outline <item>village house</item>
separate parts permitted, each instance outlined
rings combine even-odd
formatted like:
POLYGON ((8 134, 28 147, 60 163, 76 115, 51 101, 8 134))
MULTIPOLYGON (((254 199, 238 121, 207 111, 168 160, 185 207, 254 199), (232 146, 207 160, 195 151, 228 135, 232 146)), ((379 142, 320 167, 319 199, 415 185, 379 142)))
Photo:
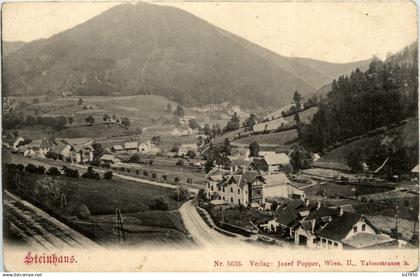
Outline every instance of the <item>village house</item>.
POLYGON ((102 164, 116 164, 121 162, 121 160, 113 155, 111 154, 106 153, 101 156, 100 160, 102 164))
POLYGON ((6 135, 8 136, 3 136, 3 145, 6 147, 11 148, 16 151, 20 145, 20 144, 24 142, 25 140, 24 138, 19 136, 17 137, 10 135, 6 135))
POLYGON ((368 219, 361 214, 346 212, 341 209, 340 208, 338 216, 329 222, 322 228, 316 231, 315 231, 317 247, 323 249, 341 249, 345 248, 358 249, 377 247, 379 245, 388 245, 396 243, 396 240, 385 234, 378 231, 376 227, 372 225, 368 219))
POLYGON ((151 154, 156 154, 160 152, 161 151, 159 147, 155 144, 150 141, 146 141, 146 142, 141 143, 138 147, 139 152, 151 154))
POLYGON ((138 147, 139 149, 138 142, 136 141, 131 141, 129 142, 125 142, 124 145, 124 150, 129 153, 134 153, 138 152, 138 147))
POLYGON ((82 163, 87 163, 93 161, 93 150, 94 150, 92 145, 94 142, 92 139, 88 138, 73 138, 71 139, 61 139, 61 142, 72 146, 72 149, 70 150, 71 156, 67 160, 73 163, 73 162, 82 163))
POLYGON ((70 160, 75 159, 76 161, 76 151, 73 146, 67 143, 61 141, 60 140, 51 151, 57 155, 59 159, 64 160, 70 160))
POLYGON ((290 163, 290 159, 288 155, 284 153, 266 153, 263 157, 254 159, 253 162, 255 168, 262 171, 271 173, 280 172, 289 172, 292 168, 290 163))
POLYGON ((270 220, 266 223, 259 226, 269 232, 279 233, 281 235, 287 237, 294 237, 294 228, 298 225, 299 221, 298 221, 301 217, 297 209, 293 206, 289 205, 277 211, 277 216, 270 220))
POLYGON ((26 157, 37 158, 45 158, 47 154, 54 145, 53 142, 46 139, 39 139, 33 141, 29 144, 25 146, 24 147, 25 151, 24 149, 23 155, 26 157))
POLYGON ((110 150, 111 150, 111 152, 115 153, 119 153, 124 151, 124 148, 120 145, 116 145, 112 146, 110 150))

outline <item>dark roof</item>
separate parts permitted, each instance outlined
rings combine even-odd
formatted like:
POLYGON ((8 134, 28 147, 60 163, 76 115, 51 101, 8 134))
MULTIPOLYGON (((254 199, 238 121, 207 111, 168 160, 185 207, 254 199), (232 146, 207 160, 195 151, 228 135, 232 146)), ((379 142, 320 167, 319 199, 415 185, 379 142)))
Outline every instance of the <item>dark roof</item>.
POLYGON ((52 148, 52 152, 56 153, 57 154, 61 154, 63 150, 67 147, 67 144, 66 144, 59 142, 54 148, 53 150, 52 148))
POLYGON ((296 223, 299 218, 299 213, 292 207, 287 207, 279 213, 275 221, 282 225, 286 226, 291 227, 296 223))
POLYGON ((319 219, 326 216, 335 216, 338 214, 338 210, 336 209, 329 208, 323 207, 319 207, 321 208, 311 211, 305 219, 306 220, 319 219))
POLYGON ((362 215, 356 213, 352 213, 344 212, 342 215, 334 219, 325 225, 325 227, 316 231, 315 234, 322 237, 336 241, 340 241, 345 238, 352 228, 354 224, 356 224, 362 217, 362 215))

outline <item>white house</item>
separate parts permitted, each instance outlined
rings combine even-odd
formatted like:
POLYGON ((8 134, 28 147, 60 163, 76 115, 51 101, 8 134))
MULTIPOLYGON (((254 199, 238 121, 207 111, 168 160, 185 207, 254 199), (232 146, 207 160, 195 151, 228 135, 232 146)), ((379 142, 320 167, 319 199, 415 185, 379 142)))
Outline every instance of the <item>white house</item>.
POLYGON ((115 153, 118 153, 124 151, 124 148, 120 145, 115 145, 111 147, 111 151, 115 153))
POLYGON ((187 136, 193 134, 193 130, 190 128, 175 128, 171 133, 171 135, 176 137, 183 136, 187 136))

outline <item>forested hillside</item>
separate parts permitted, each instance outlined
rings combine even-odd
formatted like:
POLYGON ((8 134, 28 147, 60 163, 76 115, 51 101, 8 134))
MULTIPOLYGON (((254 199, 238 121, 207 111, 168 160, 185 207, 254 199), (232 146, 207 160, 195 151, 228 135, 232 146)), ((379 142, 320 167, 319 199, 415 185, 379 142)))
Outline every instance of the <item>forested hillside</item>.
POLYGON ((312 122, 304 128, 302 139, 305 144, 315 151, 322 151, 325 147, 348 138, 364 134, 370 131, 402 120, 417 115, 418 91, 418 74, 417 70, 418 64, 418 54, 417 43, 413 43, 400 52, 389 57, 384 61, 374 58, 365 73, 357 69, 348 76, 342 76, 332 82, 331 89, 326 98, 321 101, 318 112, 314 116, 312 122))

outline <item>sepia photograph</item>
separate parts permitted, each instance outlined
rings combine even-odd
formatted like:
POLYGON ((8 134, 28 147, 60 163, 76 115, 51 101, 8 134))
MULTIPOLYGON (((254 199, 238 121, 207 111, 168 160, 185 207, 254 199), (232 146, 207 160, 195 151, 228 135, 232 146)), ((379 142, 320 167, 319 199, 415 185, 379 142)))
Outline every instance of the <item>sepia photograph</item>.
POLYGON ((308 2, 244 1, 183 2, 179 1, 119 2, 105 1, 41 2, 3 2, 1 14, 2 183, 3 257, 4 271, 56 271, 275 271, 417 271, 419 258, 419 159, 417 6, 415 2, 405 1, 308 2))

